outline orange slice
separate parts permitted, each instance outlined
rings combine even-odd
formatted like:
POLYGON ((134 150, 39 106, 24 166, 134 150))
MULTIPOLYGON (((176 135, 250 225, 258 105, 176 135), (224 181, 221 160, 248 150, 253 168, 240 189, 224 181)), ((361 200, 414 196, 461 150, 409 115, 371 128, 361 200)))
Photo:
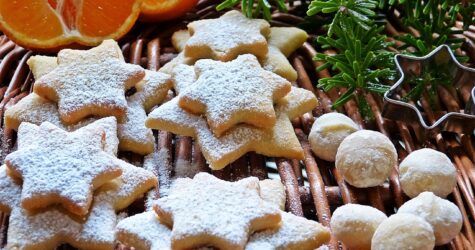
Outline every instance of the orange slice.
POLYGON ((141 0, 24 0, 0 0, 0 28, 11 39, 20 45, 31 49, 48 50, 53 50, 77 43, 78 44, 91 46, 99 44, 102 40, 111 38, 117 39, 124 35, 133 25, 138 17, 140 10, 141 0))
POLYGON ((174 19, 183 15, 190 10, 197 4, 198 0, 144 0, 142 4, 142 8, 140 16, 140 21, 164 21, 174 19))

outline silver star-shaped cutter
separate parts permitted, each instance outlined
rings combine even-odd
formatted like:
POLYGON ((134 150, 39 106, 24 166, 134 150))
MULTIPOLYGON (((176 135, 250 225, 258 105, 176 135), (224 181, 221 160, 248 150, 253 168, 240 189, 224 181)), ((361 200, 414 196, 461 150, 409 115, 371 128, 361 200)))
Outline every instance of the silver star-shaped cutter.
POLYGON ((400 77, 396 83, 384 94, 384 105, 382 115, 386 118, 405 122, 410 124, 419 125, 428 132, 434 132, 447 131, 459 133, 471 134, 475 133, 475 69, 464 66, 458 61, 449 46, 445 45, 441 45, 427 55, 422 57, 418 57, 399 54, 395 56, 395 61, 400 77), (452 77, 452 85, 457 90, 464 88, 471 88, 469 101, 465 104, 465 111, 455 112, 448 112, 431 124, 427 124, 426 120, 418 107, 411 103, 403 101, 400 94, 400 90, 411 80, 411 76, 417 75, 421 75, 424 68, 435 66, 440 67, 452 77))

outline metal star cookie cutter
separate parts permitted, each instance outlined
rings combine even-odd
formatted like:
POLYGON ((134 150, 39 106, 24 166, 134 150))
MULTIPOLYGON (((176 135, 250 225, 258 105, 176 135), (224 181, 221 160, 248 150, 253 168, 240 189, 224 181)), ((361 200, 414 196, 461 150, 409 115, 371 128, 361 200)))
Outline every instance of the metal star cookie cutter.
POLYGON ((428 132, 434 132, 447 131, 459 133, 472 134, 475 132, 475 69, 467 67, 459 63, 455 56, 447 45, 441 45, 425 56, 419 57, 404 55, 395 55, 395 62, 400 75, 398 80, 384 95, 384 105, 382 115, 386 118, 401 121, 415 125, 419 125, 428 132), (470 99, 466 102, 464 111, 456 112, 448 112, 438 119, 431 125, 427 124, 421 111, 416 105, 403 101, 400 95, 400 90, 410 80, 411 76, 420 76, 424 68, 434 66, 439 67, 446 72, 452 77, 452 84, 459 94, 461 89, 470 89, 470 99))

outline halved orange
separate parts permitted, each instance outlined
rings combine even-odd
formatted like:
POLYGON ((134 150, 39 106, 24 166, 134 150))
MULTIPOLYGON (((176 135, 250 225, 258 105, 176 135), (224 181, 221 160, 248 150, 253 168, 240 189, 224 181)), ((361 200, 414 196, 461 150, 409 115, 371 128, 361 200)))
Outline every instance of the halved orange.
POLYGON ((183 15, 190 10, 197 4, 198 0, 144 0, 142 4, 142 8, 140 16, 140 21, 163 21, 170 20, 174 19, 183 15))
POLYGON ((0 0, 0 28, 10 39, 22 46, 33 49, 48 50, 53 50, 77 43, 78 44, 91 46, 99 44, 103 39, 117 39, 127 33, 134 24, 140 12, 141 0, 0 0))

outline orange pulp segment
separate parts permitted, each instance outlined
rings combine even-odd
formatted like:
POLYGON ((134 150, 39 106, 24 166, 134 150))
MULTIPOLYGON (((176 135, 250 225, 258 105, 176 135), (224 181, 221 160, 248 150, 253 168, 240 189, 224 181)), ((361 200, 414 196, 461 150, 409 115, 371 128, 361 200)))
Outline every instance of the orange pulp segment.
POLYGON ((174 19, 183 15, 190 10, 197 4, 198 0, 144 0, 142 4, 142 8, 140 16, 140 20, 147 21, 162 21, 174 19))
POLYGON ((96 45, 106 38, 118 39, 123 35, 132 27, 139 15, 141 2, 140 0, 27 0, 0 0, 0 28, 14 41, 20 45, 28 48, 44 50, 52 50, 76 43, 84 45, 96 45))

